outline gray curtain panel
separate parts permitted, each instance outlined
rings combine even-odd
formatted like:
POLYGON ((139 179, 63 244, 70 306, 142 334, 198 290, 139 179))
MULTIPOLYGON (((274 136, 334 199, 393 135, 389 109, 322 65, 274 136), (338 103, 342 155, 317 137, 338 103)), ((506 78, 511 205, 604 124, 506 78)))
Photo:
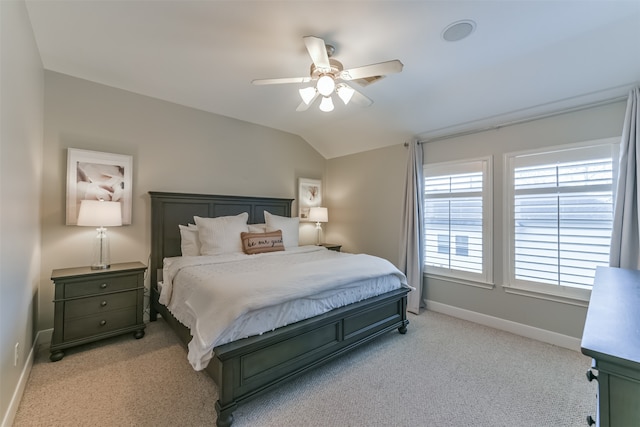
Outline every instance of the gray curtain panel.
POLYGON ((640 269, 640 213, 638 207, 638 201, 640 193, 640 110, 639 106, 640 100, 640 87, 636 87, 629 92, 627 107, 620 147, 620 161, 615 205, 610 257, 610 266, 632 269, 640 269))
POLYGON ((423 191, 424 182, 423 173, 423 152, 421 143, 414 140, 408 144, 408 154, 402 223, 402 237, 400 251, 400 268, 407 277, 409 285, 415 288, 408 295, 407 310, 415 314, 419 314, 420 307, 424 305, 422 297, 423 257, 424 252, 423 191))

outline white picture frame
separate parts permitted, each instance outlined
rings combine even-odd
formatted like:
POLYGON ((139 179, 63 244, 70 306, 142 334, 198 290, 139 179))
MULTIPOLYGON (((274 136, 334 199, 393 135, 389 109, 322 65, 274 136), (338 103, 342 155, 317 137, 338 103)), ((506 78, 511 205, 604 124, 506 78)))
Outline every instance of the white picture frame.
POLYGON ((92 151, 72 148, 67 148, 67 183, 66 206, 66 225, 76 225, 80 202, 85 199, 96 200, 103 199, 107 201, 121 201, 122 213, 122 225, 131 224, 132 196, 132 176, 133 156, 92 151))
POLYGON ((309 221, 309 211, 311 207, 320 207, 322 204, 322 181, 320 180, 304 178, 299 178, 298 193, 298 208, 299 212, 298 214, 300 221, 309 221))

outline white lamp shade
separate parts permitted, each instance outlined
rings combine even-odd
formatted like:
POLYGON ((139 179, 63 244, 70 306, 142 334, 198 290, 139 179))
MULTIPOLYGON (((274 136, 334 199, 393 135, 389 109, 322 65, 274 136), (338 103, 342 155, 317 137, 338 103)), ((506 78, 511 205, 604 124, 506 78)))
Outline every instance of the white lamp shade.
POLYGON ((328 211, 326 207, 311 207, 309 213, 309 220, 315 222, 328 222, 328 211))
POLYGON ((347 105, 353 96, 355 91, 355 90, 350 87, 343 84, 340 84, 336 90, 338 95, 344 103, 346 105, 347 105))
POLYGON ((330 97, 323 97, 319 106, 319 109, 324 112, 329 112, 333 111, 334 107, 332 100, 330 97))
POLYGON ((307 105, 315 98, 316 94, 316 89, 313 87, 306 87, 308 88, 299 89, 299 93, 304 103, 307 105))
POLYGON ((78 226, 92 226, 101 227, 122 226, 122 220, 121 203, 119 202, 92 200, 82 200, 80 205, 77 223, 78 226))

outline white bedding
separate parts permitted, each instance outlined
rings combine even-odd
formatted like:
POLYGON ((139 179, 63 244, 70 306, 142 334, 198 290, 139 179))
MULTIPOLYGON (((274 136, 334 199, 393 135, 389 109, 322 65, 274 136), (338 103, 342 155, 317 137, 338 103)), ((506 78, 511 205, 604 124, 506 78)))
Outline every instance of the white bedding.
POLYGON ((239 339, 269 331, 279 327, 324 313, 333 309, 402 287, 408 287, 405 276, 388 261, 368 255, 339 253, 315 246, 303 246, 290 250, 254 255, 236 253, 212 256, 178 257, 165 260, 163 283, 160 300, 178 320, 190 328, 194 337, 189 344, 189 361, 196 370, 204 369, 211 358, 213 347, 239 339))

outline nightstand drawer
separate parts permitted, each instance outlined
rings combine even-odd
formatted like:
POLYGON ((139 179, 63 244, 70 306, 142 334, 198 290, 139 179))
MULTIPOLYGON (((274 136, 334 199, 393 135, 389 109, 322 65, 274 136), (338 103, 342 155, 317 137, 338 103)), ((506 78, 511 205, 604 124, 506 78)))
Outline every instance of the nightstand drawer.
POLYGON ((128 291, 73 300, 66 303, 64 315, 65 320, 71 319, 77 317, 104 313, 125 308, 133 307, 135 308, 137 304, 136 291, 128 291))
POLYGON ((130 289, 135 289, 138 285, 138 278, 134 275, 127 275, 129 276, 113 277, 106 277, 99 279, 82 280, 82 282, 65 284, 64 295, 65 298, 71 298, 84 296, 101 294, 111 292, 130 289))
POLYGON ((135 306, 131 308, 79 318, 65 322, 64 329, 64 340, 74 340, 110 332, 118 329, 136 325, 136 318, 137 310, 135 306))

